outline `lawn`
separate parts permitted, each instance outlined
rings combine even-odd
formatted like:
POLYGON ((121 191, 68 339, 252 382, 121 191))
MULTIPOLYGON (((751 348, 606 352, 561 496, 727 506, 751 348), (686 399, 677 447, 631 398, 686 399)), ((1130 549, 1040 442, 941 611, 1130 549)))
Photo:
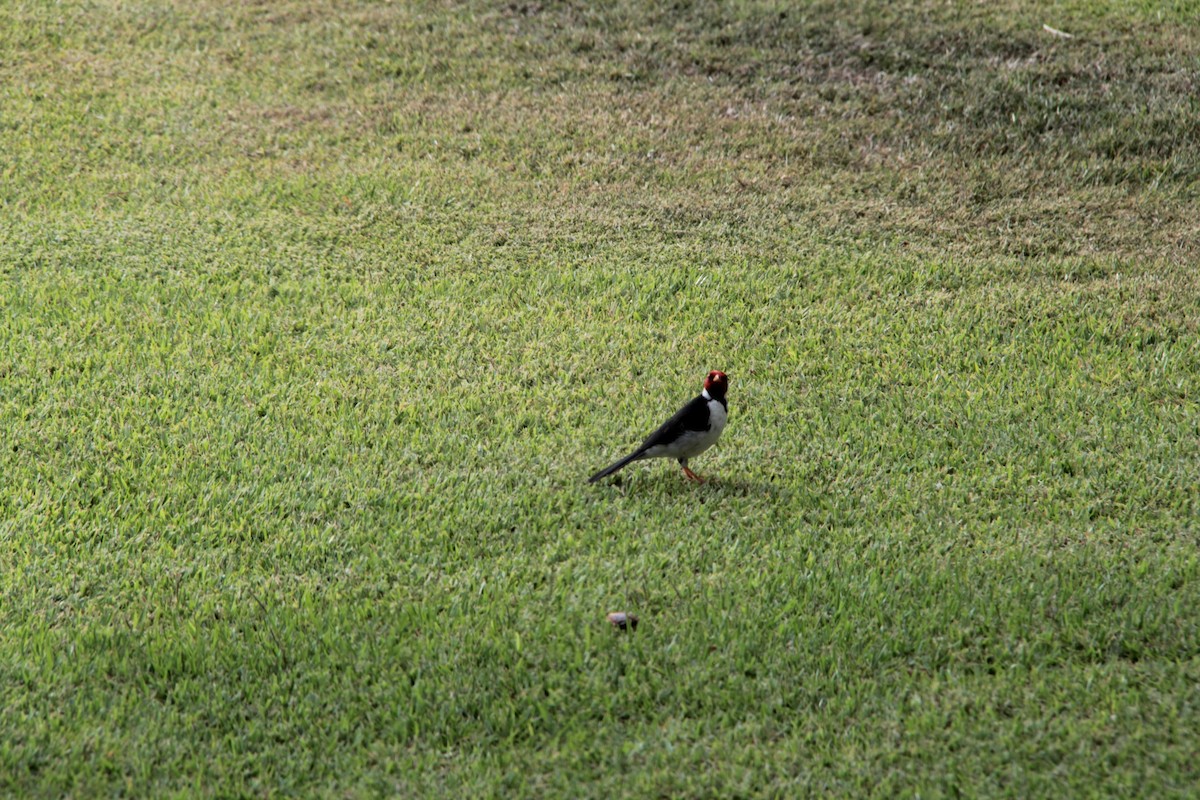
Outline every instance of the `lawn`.
POLYGON ((0 5, 0 761, 0 795, 16 797, 1188 797, 1200 786, 1200 29, 1196 2, 898 2, 457 3, 40 0, 0 5), (730 374, 730 422, 719 445, 690 464, 710 481, 693 486, 671 462, 636 463, 602 484, 585 484, 696 392, 710 368, 730 374), (612 630, 606 612, 637 614, 637 631, 612 630))

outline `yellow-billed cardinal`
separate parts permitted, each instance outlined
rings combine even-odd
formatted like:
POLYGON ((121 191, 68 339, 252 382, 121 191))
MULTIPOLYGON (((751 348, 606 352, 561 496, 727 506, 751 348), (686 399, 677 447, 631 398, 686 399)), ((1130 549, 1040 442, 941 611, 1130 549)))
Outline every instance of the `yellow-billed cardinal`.
POLYGON ((595 482, 619 470, 630 463, 646 459, 662 457, 677 459, 688 479, 700 482, 704 480, 688 468, 688 460, 710 448, 719 438, 725 426, 727 418, 726 392, 728 387, 728 379, 725 373, 715 370, 708 373, 702 393, 691 400, 666 422, 646 438, 635 451, 590 477, 589 483, 595 482))

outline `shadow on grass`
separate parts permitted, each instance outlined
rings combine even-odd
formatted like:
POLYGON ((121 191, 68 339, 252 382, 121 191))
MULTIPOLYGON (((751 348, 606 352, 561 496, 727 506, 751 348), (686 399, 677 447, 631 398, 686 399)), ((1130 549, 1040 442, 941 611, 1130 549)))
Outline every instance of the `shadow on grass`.
POLYGON ((702 500, 714 497, 764 497, 774 500, 781 500, 785 493, 775 481, 732 477, 724 477, 716 473, 706 474, 703 483, 695 483, 678 474, 666 473, 642 474, 615 476, 608 481, 607 485, 628 494, 643 493, 660 493, 673 498, 690 496, 702 500))

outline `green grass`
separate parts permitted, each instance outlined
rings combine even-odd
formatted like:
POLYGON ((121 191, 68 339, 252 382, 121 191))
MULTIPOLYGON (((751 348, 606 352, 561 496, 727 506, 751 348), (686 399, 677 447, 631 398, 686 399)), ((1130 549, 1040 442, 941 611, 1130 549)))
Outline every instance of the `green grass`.
POLYGON ((1194 2, 644 4, 118 3, 103 1, 0 5, 0 686, 0 794, 11 796, 904 797, 1190 796, 1200 779, 1200 371, 1198 10, 1194 2), (597 487, 583 483, 690 395, 713 367, 731 374, 730 425, 719 446, 692 464, 712 482, 693 487, 670 464, 637 464, 597 487), (619 635, 603 619, 613 609, 639 614, 638 631, 619 635))

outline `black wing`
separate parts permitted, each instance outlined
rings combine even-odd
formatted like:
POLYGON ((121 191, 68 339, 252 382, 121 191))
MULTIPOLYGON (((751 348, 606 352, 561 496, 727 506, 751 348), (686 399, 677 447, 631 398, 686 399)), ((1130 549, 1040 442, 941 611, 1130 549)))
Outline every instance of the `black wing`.
POLYGON ((617 471, 630 463, 644 458, 647 450, 657 445, 673 442, 688 431, 704 431, 710 427, 709 400, 702 395, 698 395, 684 406, 674 415, 646 438, 640 446, 628 455, 591 476, 588 482, 593 483, 617 471))
POLYGON ((706 431, 710 426, 709 400, 702 395, 698 395, 686 404, 675 414, 645 439, 636 452, 642 452, 656 445, 667 444, 674 441, 688 431, 706 431))

